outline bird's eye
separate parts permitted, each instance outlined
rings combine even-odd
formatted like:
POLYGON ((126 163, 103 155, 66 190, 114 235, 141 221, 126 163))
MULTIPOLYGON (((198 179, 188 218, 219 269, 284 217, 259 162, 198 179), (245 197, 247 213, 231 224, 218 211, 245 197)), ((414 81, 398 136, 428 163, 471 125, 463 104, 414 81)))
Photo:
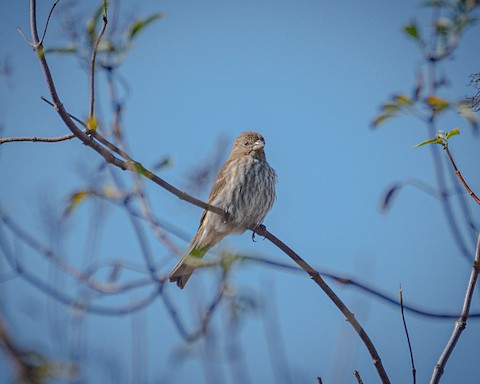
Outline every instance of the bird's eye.
POLYGON ((245 141, 244 144, 246 146, 250 144, 248 141, 245 141))

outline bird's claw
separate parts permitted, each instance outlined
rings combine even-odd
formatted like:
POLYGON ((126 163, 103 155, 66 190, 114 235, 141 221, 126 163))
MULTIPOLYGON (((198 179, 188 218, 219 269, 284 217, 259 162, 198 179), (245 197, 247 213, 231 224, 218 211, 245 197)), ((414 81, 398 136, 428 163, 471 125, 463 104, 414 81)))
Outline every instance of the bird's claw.
POLYGON ((252 229, 252 241, 255 242, 256 242, 255 238, 256 234, 263 236, 263 240, 265 240, 266 236, 265 234, 266 228, 263 224, 259 224, 252 229))

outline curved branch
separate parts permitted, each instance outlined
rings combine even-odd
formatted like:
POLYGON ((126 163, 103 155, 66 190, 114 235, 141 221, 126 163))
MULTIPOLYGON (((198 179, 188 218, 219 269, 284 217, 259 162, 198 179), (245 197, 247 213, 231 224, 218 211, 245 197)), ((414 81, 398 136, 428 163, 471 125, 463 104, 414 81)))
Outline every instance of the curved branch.
MULTIPOLYGON (((316 269, 319 274, 325 278, 333 280, 338 283, 347 286, 352 286, 373 296, 383 301, 398 307, 400 304, 392 295, 382 292, 381 290, 357 280, 347 277, 316 269)), ((445 311, 437 311, 422 309, 415 305, 403 303, 403 309, 416 315, 430 318, 447 320, 452 319, 458 319, 459 314, 445 311)), ((279 268, 291 270, 297 272, 303 272, 303 269, 299 268, 296 266, 289 265, 265 258, 253 256, 240 255, 242 256, 237 256, 239 259, 258 263, 261 263, 279 268)), ((480 319, 480 312, 469 313, 469 319, 480 319)))
MULTIPOLYGON (((119 294, 134 289, 144 287, 152 283, 152 279, 139 279, 120 284, 115 284, 100 282, 91 277, 92 273, 87 271, 81 271, 65 261, 65 259, 56 254, 53 250, 44 245, 20 228, 0 207, 0 220, 11 233, 31 248, 42 255, 46 259, 50 261, 63 272, 77 282, 79 282, 101 294, 119 294)), ((5 250, 4 251, 5 255, 10 257, 10 264, 15 271, 21 270, 22 274, 25 268, 21 266, 16 258, 5 250)))
POLYGON ((11 268, 15 270, 26 281, 41 291, 66 305, 78 310, 85 311, 101 315, 127 315, 146 307, 155 301, 160 294, 158 287, 155 287, 152 291, 143 298, 129 305, 125 305, 116 307, 109 307, 85 302, 69 295, 38 278, 35 274, 24 268, 12 254, 5 240, 2 235, 2 231, 0 226, 0 249, 4 254, 7 261, 11 268))

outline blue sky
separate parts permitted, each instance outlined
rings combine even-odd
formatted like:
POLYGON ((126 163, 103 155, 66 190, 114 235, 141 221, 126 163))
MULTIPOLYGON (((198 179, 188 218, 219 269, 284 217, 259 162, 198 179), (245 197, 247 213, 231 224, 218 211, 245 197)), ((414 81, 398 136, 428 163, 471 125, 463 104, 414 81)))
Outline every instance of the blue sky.
MULTIPOLYGON (((395 296, 401 283, 406 301, 431 310, 460 312, 471 264, 459 255, 437 200, 411 187, 403 189, 388 215, 378 211, 381 195, 392 182, 414 177, 430 184, 435 183, 430 148, 411 149, 413 145, 429 137, 424 125, 410 116, 398 117, 373 132, 368 126, 381 104, 395 93, 410 94, 422 61, 416 46, 402 33, 402 26, 415 18, 427 26, 430 12, 420 7, 419 1, 300 1, 187 1, 160 1, 122 2, 122 21, 160 11, 164 17, 141 33, 120 69, 129 90, 119 89, 127 104, 123 124, 131 155, 148 167, 164 156, 173 158, 173 165, 158 174, 182 190, 189 186, 188 173, 212 156, 219 136, 229 143, 243 130, 256 130, 265 135, 267 158, 278 174, 277 201, 264 224, 315 267, 361 280, 395 296)), ((377 382, 369 354, 339 312, 306 275, 255 265, 238 267, 234 272, 236 289, 259 298, 264 309, 244 320, 239 338, 247 360, 247 374, 253 383, 274 381, 264 329, 265 318, 272 315, 281 331, 289 373, 298 382, 312 383, 318 375, 327 383, 355 382, 351 372, 358 368, 365 382, 377 382)), ((21 225, 60 250, 65 259, 81 267, 94 260, 115 259, 141 264, 141 257, 126 216, 119 209, 103 205, 105 227, 97 232, 89 227, 99 205, 85 204, 72 216, 60 244, 45 222, 45 214, 61 213, 71 192, 83 188, 97 176, 100 158, 77 141, 54 144, 14 143, 0 146, 1 206, 21 225)), ((141 341, 145 341, 143 380, 150 382, 181 382, 194 377, 203 382, 211 382, 197 354, 202 345, 194 346, 192 356, 173 376, 169 376, 172 352, 183 345, 161 303, 156 301, 138 316, 114 318, 88 315, 82 329, 90 376, 110 380, 112 373, 101 373, 108 364, 125 369, 127 379, 134 371, 131 364, 132 324, 143 328, 141 341)), ((55 136, 68 133, 53 110, 38 97, 49 95, 35 56, 15 30, 19 27, 29 36, 27 1, 1 3, 0 61, 11 63, 12 75, 0 81, 1 136, 55 136)), ((1 283, 0 302, 15 334, 26 345, 64 359, 69 339, 75 334, 70 311, 18 278, 1 283), (52 340, 56 331, 66 340, 52 340)), ((375 343, 393 383, 410 381, 409 358, 399 310, 361 292, 332 283, 335 290, 355 313, 375 343)), ((426 382, 454 326, 454 321, 437 321, 407 314, 416 360, 419 382, 426 382)), ((479 71, 480 49, 477 27, 467 31, 456 54, 439 69, 450 81, 439 95, 456 101, 474 93, 467 76, 479 71)), ((69 112, 84 119, 88 114, 88 75, 74 57, 52 56, 50 63, 60 96, 69 112)), ((451 144, 454 158, 472 189, 480 192, 478 139, 461 117, 451 111, 440 120, 437 128, 446 131, 459 126, 462 132, 451 144)), ((474 383, 477 377, 474 356, 478 355, 479 322, 471 319, 446 369, 443 382, 474 383)), ((150 183, 145 184, 155 214, 194 235, 200 212, 150 183)), ((197 318, 197 307, 206 304, 213 293, 210 273, 197 273, 183 292, 169 285, 168 289, 183 316, 197 318)), ((221 243, 240 252, 265 256, 290 265, 291 261, 267 241, 252 242, 248 233, 221 243)), ((16 244, 23 260, 43 278, 78 294, 79 288, 58 275, 29 248, 16 244)), ((67 41, 61 9, 54 14, 45 45, 67 41)), ((110 115, 105 79, 99 75, 97 114, 107 122, 110 115)), ((150 245, 165 274, 176 262, 152 236, 150 245)), ((234 382, 220 356, 212 358, 219 382, 234 382)), ((78 21, 83 24, 98 2, 88 1, 78 12, 78 21)), ((112 305, 137 300, 140 294, 101 302, 112 305)), ((39 3, 42 21, 48 12, 51 1, 39 3)), ((224 314, 214 319, 221 332, 224 314)), ((0 258, 0 270, 9 270, 4 259, 0 258)), ((477 294, 472 311, 480 311, 477 294)), ((184 250, 187 244, 175 238, 177 245, 184 250)), ((470 206, 478 223, 478 207, 470 206)), ((473 243, 469 237, 467 245, 473 255, 473 243)))

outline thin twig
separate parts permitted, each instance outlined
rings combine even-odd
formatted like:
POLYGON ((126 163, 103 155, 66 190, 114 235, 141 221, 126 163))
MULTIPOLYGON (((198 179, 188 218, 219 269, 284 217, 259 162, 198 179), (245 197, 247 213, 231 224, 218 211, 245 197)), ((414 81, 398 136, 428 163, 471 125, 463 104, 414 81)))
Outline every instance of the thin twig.
POLYGON ((93 49, 91 61, 90 66, 90 109, 89 122, 95 119, 94 109, 95 105, 95 65, 98 48, 107 26, 108 21, 107 16, 107 1, 105 0, 103 2, 103 14, 102 18, 103 22, 102 27, 96 39, 93 49))
POLYGON ((37 142, 52 143, 70 140, 71 139, 75 137, 75 135, 71 133, 69 134, 68 134, 56 137, 38 137, 34 136, 26 137, 28 136, 22 137, 14 137, 4 138, 0 137, 0 145, 5 143, 16 142, 37 142))
MULTIPOLYGON (((130 198, 126 199, 124 198, 120 200, 123 206, 127 208, 129 215, 145 220, 150 226, 154 234, 159 241, 161 241, 170 252, 176 255, 180 255, 182 252, 165 232, 168 232, 188 242, 191 236, 172 225, 166 223, 162 224, 155 218, 148 203, 142 200, 146 200, 144 191, 135 195, 140 201, 142 205, 146 204, 146 213, 143 208, 141 212, 137 211, 129 202, 130 198)), ((122 179, 116 176, 115 172, 111 172, 111 175, 118 188, 122 188, 122 179)), ((98 197, 107 198, 108 202, 113 200, 105 196, 96 196, 98 197)))
POLYGON ((14 341, 12 337, 12 333, 8 328, 1 312, 0 314, 0 344, 7 358, 10 358, 13 366, 17 373, 18 382, 33 382, 33 377, 36 376, 35 363, 32 364, 31 358, 33 353, 19 348, 14 341))
MULTIPOLYGON (((217 309, 220 302, 224 295, 226 288, 228 271, 224 270, 223 276, 219 283, 216 293, 212 301, 206 310, 203 316, 198 333, 198 336, 207 334, 208 327, 211 322, 212 316, 216 309, 217 309)), ((195 338, 193 337, 189 340, 194 340, 195 338)))
MULTIPOLYGON (((110 142, 106 139, 96 130, 90 130, 87 123, 83 121, 75 116, 67 112, 69 117, 84 127, 85 129, 84 133, 91 136, 96 139, 108 149, 114 152, 119 155, 125 160, 133 163, 134 161, 127 153, 110 142)), ((55 108, 55 106, 52 102, 45 98, 46 97, 41 96, 41 99, 51 106, 55 108)))
POLYGON ((180 317, 176 308, 173 303, 170 299, 168 295, 168 290, 164 290, 165 285, 163 285, 160 292, 161 294, 161 298, 166 309, 170 315, 170 317, 181 336, 186 340, 189 340, 190 338, 189 334, 185 326, 180 317))
MULTIPOLYGON (((340 284, 354 287, 390 304, 397 306, 399 306, 398 299, 394 296, 384 292, 377 288, 357 280, 329 272, 316 269, 323 277, 331 279, 340 284)), ((458 319, 459 314, 445 311, 435 311, 422 309, 417 306, 404 303, 404 309, 407 311, 420 316, 437 319, 458 319)), ((291 270, 297 272, 303 272, 305 271, 297 266, 289 265, 266 258, 257 256, 237 255, 236 258, 247 261, 264 264, 269 266, 273 266, 279 268, 291 270)), ((469 318, 480 318, 480 312, 469 313, 469 318)))
POLYGON ((371 356, 374 365, 380 378, 384 384, 391 383, 381 361, 380 357, 373 343, 361 325, 357 320, 354 315, 328 285, 316 270, 314 269, 289 247, 266 229, 262 224, 252 230, 259 235, 266 238, 279 248, 301 267, 304 271, 308 273, 313 281, 324 291, 329 298, 342 313, 346 318, 346 319, 352 326, 364 343, 371 356))
POLYGON ((448 147, 448 144, 445 144, 444 148, 447 154, 454 169, 456 174, 468 193, 474 200, 477 204, 480 204, 480 198, 478 198, 468 185, 461 174, 457 167, 455 162, 448 147))
POLYGON ((355 370, 353 373, 353 374, 356 379, 358 384, 363 384, 363 381, 358 370, 355 370))
POLYGON ((206 335, 208 330, 208 327, 211 322, 212 316, 217 309, 223 297, 226 290, 226 285, 227 271, 225 271, 219 283, 216 293, 210 304, 205 311, 200 322, 200 324, 197 330, 189 333, 186 329, 178 314, 178 312, 170 300, 166 292, 162 288, 161 296, 168 312, 183 339, 188 342, 191 343, 206 335))
MULTIPOLYGON (((464 226, 467 231, 469 239, 471 246, 467 246, 471 249, 475 249, 477 238, 478 231, 480 230, 472 214, 472 209, 478 208, 474 205, 472 206, 468 203, 470 203, 470 196, 467 194, 465 192, 464 186, 460 183, 457 174, 454 172, 448 172, 449 177, 454 190, 452 194, 458 202, 459 206, 458 212, 459 216, 463 217, 464 226)), ((444 162, 448 164, 447 167, 451 166, 447 155, 443 157, 444 162)), ((467 261, 470 263, 470 260, 467 261)))
MULTIPOLYGON (((87 124, 80 119, 73 115, 69 113, 68 112, 68 116, 78 123, 82 125, 83 127, 87 129, 87 124)), ((40 96, 40 99, 48 104, 52 107, 55 108, 55 105, 50 101, 43 96, 40 96)))
POLYGON ((449 358, 455 347, 466 325, 469 314, 471 302, 480 271, 480 234, 479 232, 475 254, 470 277, 467 288, 462 309, 462 312, 460 317, 455 324, 455 326, 451 336, 434 369, 430 382, 430 384, 435 384, 439 382, 449 358))
POLYGON ((116 316, 127 315, 142 309, 148 306, 158 299, 159 293, 158 287, 155 287, 150 293, 145 295, 143 299, 139 300, 132 304, 114 307, 98 305, 90 303, 86 303, 71 296, 63 291, 40 279, 21 264, 13 255, 10 249, 7 245, 6 239, 2 235, 2 227, 0 227, 0 249, 3 253, 10 267, 16 271, 25 281, 54 299, 74 309, 106 316, 116 316))
POLYGON ((413 380, 413 384, 416 384, 416 371, 414 359, 413 350, 411 344, 409 333, 404 312, 403 295, 402 287, 400 285, 399 294, 399 298, 401 310, 401 314, 405 332, 407 340, 410 357, 411 363, 413 380))
MULTIPOLYGON (((51 249, 47 247, 24 231, 4 212, 0 208, 0 220, 11 233, 52 263, 66 274, 77 282, 83 283, 91 289, 102 294, 117 294, 124 293, 133 289, 145 287, 152 284, 152 279, 142 279, 132 280, 128 282, 120 284, 104 283, 93 279, 91 275, 96 271, 96 269, 81 271, 77 269, 65 261, 65 257, 58 255, 51 249)), ((17 259, 15 265, 19 264, 17 259)))
POLYGON ((40 38, 40 43, 42 43, 43 44, 48 28, 49 23, 54 10, 59 2, 61 0, 57 0, 52 6, 51 8, 45 24, 44 30, 41 40, 40 38))
POLYGON ((17 31, 25 42, 32 47, 33 47, 33 43, 29 41, 23 32, 20 27, 16 27, 17 31))

